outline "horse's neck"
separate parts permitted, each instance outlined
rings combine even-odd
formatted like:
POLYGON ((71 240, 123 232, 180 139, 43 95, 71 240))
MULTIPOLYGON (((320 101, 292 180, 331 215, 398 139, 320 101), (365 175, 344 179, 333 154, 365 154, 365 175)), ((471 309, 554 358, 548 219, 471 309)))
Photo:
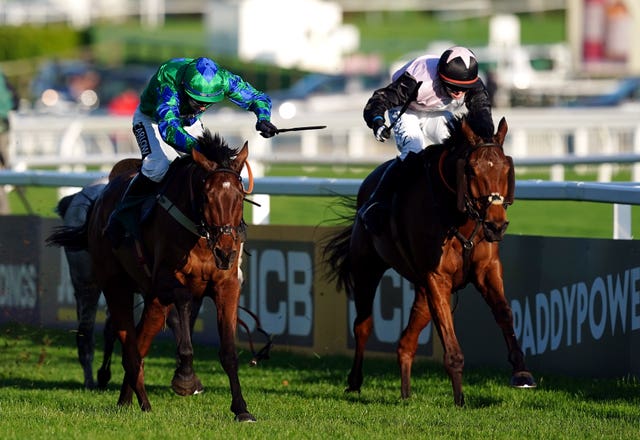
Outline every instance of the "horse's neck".
POLYGON ((185 158, 181 158, 173 164, 162 185, 161 192, 166 197, 187 216, 191 217, 196 214, 198 210, 197 203, 197 195, 201 193, 203 189, 201 183, 203 180, 199 175, 200 168, 193 162, 185 158))

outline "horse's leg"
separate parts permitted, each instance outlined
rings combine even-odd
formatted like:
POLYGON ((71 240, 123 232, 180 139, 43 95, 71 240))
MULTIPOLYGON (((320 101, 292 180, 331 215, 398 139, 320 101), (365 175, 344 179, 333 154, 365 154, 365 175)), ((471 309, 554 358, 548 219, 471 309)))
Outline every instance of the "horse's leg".
POLYGON ((95 389, 95 384, 93 377, 93 363, 95 347, 94 331, 98 302, 100 295, 100 291, 96 285, 91 266, 90 255, 84 251, 65 251, 69 267, 71 279, 74 289, 78 326, 76 337, 78 356, 79 361, 83 368, 84 380, 84 387, 88 389, 95 389))
POLYGON ((136 329, 137 343, 138 350, 142 358, 146 357, 149 351, 152 342, 155 337, 162 329, 165 323, 165 318, 168 312, 168 307, 161 304, 157 298, 155 298, 149 302, 145 302, 144 309, 136 329))
POLYGON ((502 274, 502 265, 498 263, 490 265, 494 270, 482 269, 476 272, 477 281, 476 286, 493 313, 494 318, 501 330, 507 346, 508 354, 508 359, 513 368, 511 382, 511 386, 523 388, 536 387, 536 382, 533 376, 526 367, 524 356, 516 337, 513 325, 513 316, 512 311, 505 296, 503 279, 502 274))
POLYGON ((373 328, 372 309, 377 287, 384 270, 373 265, 367 267, 360 265, 352 269, 352 274, 354 282, 354 289, 353 296, 356 312, 356 317, 354 321, 353 328, 355 343, 354 357, 351 369, 348 376, 348 387, 344 392, 360 392, 363 381, 363 361, 366 344, 373 328))
POLYGON ((462 389, 462 382, 464 363, 464 356, 456 336, 450 303, 452 288, 452 283, 451 278, 441 275, 432 274, 428 277, 427 296, 428 303, 431 311, 434 324, 443 345, 444 353, 443 359, 444 367, 451 379, 454 397, 454 403, 458 406, 464 406, 464 395, 462 389))
POLYGON ((237 317, 240 289, 238 278, 226 281, 223 285, 216 286, 215 290, 214 299, 217 311, 217 322, 220 339, 219 357, 221 364, 229 379, 231 393, 232 397, 231 410, 235 415, 235 420, 242 422, 251 422, 256 420, 254 416, 248 412, 247 405, 242 395, 240 382, 238 375, 238 358, 235 341, 237 326, 237 317))
POLYGON ((113 328, 122 346, 122 364, 124 368, 125 374, 118 401, 118 405, 130 405, 132 398, 132 391, 135 392, 140 406, 143 411, 150 411, 151 407, 144 384, 144 372, 143 361, 138 349, 133 311, 133 294, 119 287, 112 286, 103 289, 111 315, 113 328))
MULTIPOLYGON (((171 307, 168 313, 166 320, 167 325, 174 334, 174 338, 178 341, 182 337, 182 332, 180 327, 178 314, 175 307, 171 307)), ((190 318, 190 334, 192 337, 196 319, 200 310, 204 296, 199 298, 193 298, 192 300, 190 318)), ((195 389, 192 394, 198 394, 204 391, 204 388, 199 378, 194 373, 195 385, 195 389)), ((178 349, 177 348, 176 357, 179 366, 180 364, 180 358, 178 349)), ((183 389, 180 385, 177 389, 183 389)))
POLYGON ((172 382, 172 389, 178 394, 183 396, 195 394, 202 390, 202 385, 199 379, 195 374, 193 368, 193 348, 191 340, 191 315, 192 297, 190 293, 186 288, 174 288, 176 300, 174 306, 177 319, 173 318, 173 330, 177 346, 177 365, 172 382))
POLYGON ((103 350, 103 360, 97 374, 98 382, 98 388, 103 390, 106 389, 111 377, 111 358, 113 353, 116 336, 113 329, 110 315, 107 311, 107 316, 105 322, 103 332, 104 345, 103 350))
POLYGON ((415 298, 411 310, 408 324, 401 336, 397 350, 397 358, 401 374, 401 395, 403 399, 409 398, 411 393, 411 375, 412 365, 417 349, 419 336, 423 329, 427 326, 431 319, 431 315, 426 298, 426 292, 424 287, 415 286, 415 298))

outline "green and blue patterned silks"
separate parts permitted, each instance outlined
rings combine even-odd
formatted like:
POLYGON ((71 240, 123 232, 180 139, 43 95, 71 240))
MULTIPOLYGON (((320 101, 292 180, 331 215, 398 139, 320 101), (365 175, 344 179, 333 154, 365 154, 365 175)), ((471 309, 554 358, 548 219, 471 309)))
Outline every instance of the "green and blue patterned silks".
POLYGON ((146 87, 141 96, 140 108, 142 112, 156 121, 163 140, 181 152, 190 152, 192 148, 197 148, 197 141, 184 130, 184 126, 190 126, 198 120, 207 108, 225 97, 238 106, 256 114, 258 120, 270 120, 271 112, 271 100, 266 94, 257 90, 242 78, 224 69, 208 58, 175 58, 161 65, 146 87), (202 111, 195 111, 188 103, 189 96, 206 105, 202 111))

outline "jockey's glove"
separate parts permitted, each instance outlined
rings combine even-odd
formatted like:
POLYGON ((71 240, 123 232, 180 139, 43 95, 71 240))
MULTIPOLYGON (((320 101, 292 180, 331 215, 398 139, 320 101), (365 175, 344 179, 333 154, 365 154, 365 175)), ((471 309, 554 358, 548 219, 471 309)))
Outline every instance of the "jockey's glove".
POLYGON ((378 141, 383 142, 390 138, 390 130, 385 124, 384 117, 379 116, 374 118, 373 125, 373 132, 375 137, 378 141))
POLYGON ((269 121, 265 120, 259 120, 256 124, 256 130, 259 131, 261 136, 265 138, 269 138, 274 136, 274 135, 278 134, 278 128, 269 121))

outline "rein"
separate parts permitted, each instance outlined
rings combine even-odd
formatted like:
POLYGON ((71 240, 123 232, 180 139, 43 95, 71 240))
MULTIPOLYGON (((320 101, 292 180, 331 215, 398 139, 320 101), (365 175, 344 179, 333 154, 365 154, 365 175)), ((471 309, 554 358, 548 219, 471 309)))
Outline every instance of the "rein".
POLYGON ((256 366, 260 360, 267 360, 271 357, 269 354, 273 344, 273 337, 264 330, 257 315, 248 309, 242 306, 238 306, 238 308, 248 314, 256 323, 256 330, 267 338, 267 344, 257 352, 255 351, 251 334, 248 325, 243 320, 238 317, 237 320, 238 324, 246 331, 251 352, 253 357, 249 363, 249 366, 256 366))
MULTIPOLYGON (((173 218, 181 225, 190 232, 198 237, 206 239, 210 249, 213 249, 220 235, 230 235, 234 232, 239 235, 244 232, 244 225, 233 226, 229 225, 207 225, 202 215, 198 225, 188 217, 170 200, 163 194, 157 196, 157 203, 173 218)), ((241 181, 241 176, 236 172, 228 168, 219 168, 207 174, 206 179, 210 175, 223 172, 231 173, 241 181)), ((195 200, 195 196, 193 192, 193 184, 191 184, 191 200, 195 200)), ((250 190, 253 186, 253 179, 250 173, 250 190)), ((190 181, 193 181, 194 174, 193 169, 190 175, 190 181)), ((243 186, 243 193, 247 193, 246 192, 243 186)))
MULTIPOLYGON (((470 258, 475 246, 474 241, 484 221, 484 216, 476 208, 475 204, 484 197, 474 198, 470 197, 468 191, 468 185, 464 190, 464 212, 468 218, 474 221, 475 225, 473 230, 468 238, 463 235, 457 227, 452 227, 451 231, 455 237, 459 240, 463 248, 463 277, 466 279, 470 266, 470 258)), ((446 180, 444 170, 444 164, 450 150, 444 150, 440 156, 438 163, 438 172, 440 179, 443 184, 452 194, 456 195, 459 193, 446 180)), ((491 147, 499 148, 499 145, 492 143, 482 143, 474 148, 491 147)), ((487 198, 490 204, 497 199, 499 200, 501 196, 497 194, 490 194, 487 198)), ((470 151, 466 151, 463 158, 466 166, 469 157, 470 151)), ((462 176, 457 176, 458 180, 462 176)))

